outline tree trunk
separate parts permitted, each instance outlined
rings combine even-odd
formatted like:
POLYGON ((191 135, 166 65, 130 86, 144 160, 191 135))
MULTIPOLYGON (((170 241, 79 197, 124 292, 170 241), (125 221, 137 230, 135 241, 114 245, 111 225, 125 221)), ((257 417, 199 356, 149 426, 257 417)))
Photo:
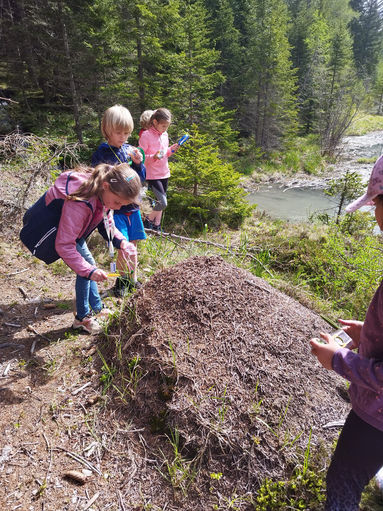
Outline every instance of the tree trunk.
POLYGON ((58 3, 60 20, 61 26, 64 45, 65 55, 69 76, 70 87, 72 99, 72 106, 75 124, 75 132, 78 140, 82 145, 83 141, 82 132, 80 122, 80 113, 79 102, 77 94, 73 71, 73 67, 70 52, 68 36, 66 26, 64 19, 62 5, 62 0, 59 0, 58 3))
POLYGON ((140 18, 138 14, 136 14, 135 17, 137 33, 137 56, 138 66, 137 70, 138 86, 138 91, 140 110, 141 112, 145 110, 146 106, 145 98, 144 75, 144 69, 142 53, 141 33, 140 26, 140 18))

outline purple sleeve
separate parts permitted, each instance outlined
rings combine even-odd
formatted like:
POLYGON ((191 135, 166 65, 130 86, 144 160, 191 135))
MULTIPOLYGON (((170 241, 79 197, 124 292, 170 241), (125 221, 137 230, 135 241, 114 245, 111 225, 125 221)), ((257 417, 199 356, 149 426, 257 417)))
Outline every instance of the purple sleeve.
POLYGON ((383 388, 383 361, 371 358, 365 358, 354 352, 346 348, 342 348, 335 352, 332 362, 333 369, 340 375, 349 381, 359 386, 373 391, 377 393, 381 392, 383 388))

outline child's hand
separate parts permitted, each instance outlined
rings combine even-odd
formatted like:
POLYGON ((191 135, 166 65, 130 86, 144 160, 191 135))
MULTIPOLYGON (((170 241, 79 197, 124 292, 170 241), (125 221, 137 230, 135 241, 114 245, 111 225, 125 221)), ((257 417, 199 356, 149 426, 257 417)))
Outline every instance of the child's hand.
POLYGON ((142 162, 143 158, 141 151, 140 151, 136 148, 132 148, 131 154, 131 158, 134 163, 139 164, 142 162))
POLYGON ((174 153, 178 151, 179 147, 180 147, 178 143, 174 144, 170 147, 171 151, 171 153, 174 153))
POLYGON ((325 369, 332 370, 332 361, 334 353, 340 349, 339 345, 333 338, 330 334, 320 333, 321 338, 327 343, 323 344, 314 339, 310 339, 311 349, 312 354, 316 356, 318 360, 322 365, 325 369))
POLYGON ((108 278, 107 273, 100 269, 96 269, 92 274, 90 277, 90 279, 94 281, 99 282, 106 280, 108 278))
POLYGON ((163 150, 159 150, 158 152, 157 150, 157 154, 156 152, 153 158, 156 160, 159 160, 163 158, 164 154, 164 151, 163 150))
POLYGON ((339 323, 343 324, 343 329, 351 338, 353 342, 350 346, 346 346, 350 349, 353 349, 358 348, 360 341, 360 337, 361 331, 363 324, 363 322, 355 320, 348 320, 338 319, 339 323))
POLYGON ((123 240, 121 243, 120 247, 120 251, 128 256, 136 256, 137 254, 137 250, 136 246, 132 243, 127 241, 128 240, 123 240))

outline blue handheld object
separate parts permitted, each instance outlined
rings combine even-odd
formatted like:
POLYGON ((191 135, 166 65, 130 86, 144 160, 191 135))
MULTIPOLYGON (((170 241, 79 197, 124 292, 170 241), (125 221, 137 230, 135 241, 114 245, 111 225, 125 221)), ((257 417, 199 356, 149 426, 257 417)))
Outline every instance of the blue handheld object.
POLYGON ((177 142, 178 145, 180 146, 189 139, 190 135, 188 134, 184 134, 177 142))

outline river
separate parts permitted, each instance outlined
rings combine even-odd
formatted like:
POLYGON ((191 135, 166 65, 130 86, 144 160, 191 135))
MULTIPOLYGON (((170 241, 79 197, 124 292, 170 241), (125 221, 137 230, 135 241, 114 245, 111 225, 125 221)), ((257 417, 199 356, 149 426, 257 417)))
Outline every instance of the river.
POLYGON ((341 176, 348 170, 357 172, 367 184, 372 168, 374 163, 361 163, 357 161, 361 158, 377 158, 383 153, 383 131, 378 131, 359 136, 348 136, 343 139, 340 155, 336 164, 332 166, 331 171, 328 176, 322 177, 315 176, 295 177, 280 183, 276 182, 261 185, 257 191, 248 194, 248 199, 251 204, 257 204, 258 211, 263 211, 273 218, 277 218, 294 222, 305 221, 309 219, 312 214, 322 213, 335 214, 337 207, 337 199, 326 195, 323 190, 330 179, 341 176))

